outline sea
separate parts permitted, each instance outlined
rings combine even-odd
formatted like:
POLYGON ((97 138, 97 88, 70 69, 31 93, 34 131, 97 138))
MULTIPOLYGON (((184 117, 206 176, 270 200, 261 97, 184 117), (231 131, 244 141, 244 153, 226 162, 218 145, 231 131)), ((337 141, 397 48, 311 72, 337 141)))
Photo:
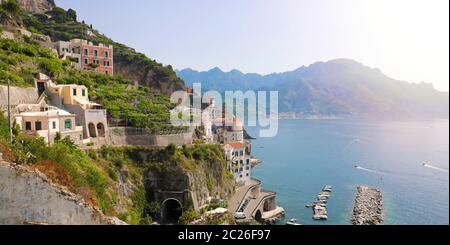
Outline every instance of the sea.
POLYGON ((449 225, 449 120, 414 121, 366 121, 344 120, 304 120, 286 119, 278 121, 278 134, 271 138, 260 138, 258 127, 247 127, 248 134, 256 138, 252 143, 252 154, 264 162, 253 169, 253 177, 262 181, 264 189, 277 192, 277 204, 285 209, 287 215, 277 224, 285 224, 288 219, 295 218, 303 225, 350 225, 357 185, 365 185, 381 189, 384 197, 384 224, 393 225, 416 225, 420 224, 431 225, 449 225), (331 185, 333 189, 328 204, 328 221, 316 221, 312 219, 313 210, 304 206, 315 201, 317 195, 325 185, 331 185))

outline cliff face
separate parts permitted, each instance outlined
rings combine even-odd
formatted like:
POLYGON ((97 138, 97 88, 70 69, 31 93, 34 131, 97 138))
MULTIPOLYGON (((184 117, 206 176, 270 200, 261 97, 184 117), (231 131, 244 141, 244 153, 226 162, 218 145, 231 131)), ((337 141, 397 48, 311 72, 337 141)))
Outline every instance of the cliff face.
POLYGON ((175 72, 172 76, 160 76, 165 72, 166 72, 164 68, 160 67, 151 67, 145 64, 145 60, 139 58, 131 60, 127 57, 123 56, 119 53, 116 53, 114 57, 114 70, 115 74, 120 75, 124 77, 133 81, 137 81, 141 86, 146 86, 151 88, 156 91, 159 91, 164 94, 169 95, 175 91, 182 90, 184 86, 184 82, 175 76, 175 72))
POLYGON ((144 178, 147 194, 149 201, 154 201, 161 203, 166 199, 174 196, 167 195, 167 193, 178 193, 183 192, 188 193, 188 197, 184 201, 183 205, 185 209, 192 208, 196 210, 205 205, 207 205, 210 199, 229 199, 234 192, 235 183, 233 177, 226 168, 226 162, 219 158, 200 161, 195 161, 181 157, 170 162, 154 164, 146 171, 144 178))
POLYGON ((44 175, 39 172, 5 162, 0 162, 0 225, 11 224, 11 225, 24 224, 39 224, 62 225, 89 225, 112 224, 119 225, 126 224, 116 218, 106 217, 97 209, 92 207, 85 202, 83 198, 70 192, 64 187, 52 184, 50 180, 44 175))
POLYGON ((55 4, 53 0, 18 0, 18 2, 23 9, 29 12, 36 13, 44 13, 51 10, 55 7, 55 4))

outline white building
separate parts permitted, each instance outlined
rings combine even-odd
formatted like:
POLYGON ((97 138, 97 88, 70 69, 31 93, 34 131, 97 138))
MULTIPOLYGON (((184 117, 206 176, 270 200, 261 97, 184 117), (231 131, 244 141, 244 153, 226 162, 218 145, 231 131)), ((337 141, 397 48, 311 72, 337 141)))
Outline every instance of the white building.
MULTIPOLYGON (((75 115, 63 110, 53 107, 47 107, 42 110, 36 111, 33 109, 31 111, 23 111, 16 114, 13 117, 16 123, 23 132, 27 134, 44 138, 45 142, 49 143, 53 143, 55 138, 58 133, 61 135, 61 138, 69 137, 75 144, 81 144, 83 140, 83 127, 76 126, 75 119, 75 115)), ((32 105, 28 105, 30 106, 23 105, 32 109, 32 105)))
POLYGON ((239 185, 244 185, 248 183, 251 179, 251 174, 252 168, 250 160, 251 158, 250 148, 245 144, 241 142, 230 142, 224 145, 226 159, 228 162, 228 166, 235 178, 236 183, 239 185))

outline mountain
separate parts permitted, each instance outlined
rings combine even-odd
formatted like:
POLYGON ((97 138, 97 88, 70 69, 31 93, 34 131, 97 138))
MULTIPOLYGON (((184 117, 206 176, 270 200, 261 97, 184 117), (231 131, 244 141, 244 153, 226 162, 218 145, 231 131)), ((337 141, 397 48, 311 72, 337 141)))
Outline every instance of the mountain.
POLYGON ((190 69, 186 69, 176 72, 190 87, 195 82, 201 82, 203 90, 215 90, 219 91, 234 90, 279 90, 279 112, 287 112, 310 116, 327 116, 369 118, 448 118, 449 106, 449 93, 436 91, 430 83, 415 84, 393 79, 385 75, 378 69, 368 67, 358 62, 348 59, 337 59, 326 62, 318 62, 308 66, 304 66, 292 71, 262 75, 251 73, 245 74, 236 70, 225 72, 217 68, 201 72, 190 69))

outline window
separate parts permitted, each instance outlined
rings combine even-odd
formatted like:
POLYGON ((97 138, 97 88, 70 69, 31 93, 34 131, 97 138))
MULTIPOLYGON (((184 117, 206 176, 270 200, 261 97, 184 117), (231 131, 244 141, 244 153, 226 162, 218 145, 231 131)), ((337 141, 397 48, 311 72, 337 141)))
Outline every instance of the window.
POLYGON ((249 173, 247 173, 246 175, 248 178, 249 174, 249 173))
POLYGON ((248 158, 246 161, 247 166, 248 164, 249 166, 250 161, 248 158))
POLYGON ((97 57, 98 55, 98 50, 94 50, 94 56, 97 57))
POLYGON ((243 156, 243 151, 240 151, 240 156, 243 156))
POLYGON ((243 164, 243 160, 240 160, 240 164, 242 165, 243 164))
POLYGON ((77 96, 77 89, 73 89, 73 96, 77 96))
POLYGON ((108 58, 109 57, 109 53, 110 52, 106 51, 104 53, 105 58, 108 58))
POLYGON ((99 64, 99 60, 94 60, 93 63, 98 65, 99 64))
POLYGON ((88 49, 84 49, 84 55, 86 55, 87 57, 88 53, 88 49))
POLYGON ((68 120, 65 120, 65 129, 71 129, 72 127, 72 121, 70 119, 66 119, 68 120))
POLYGON ((35 130, 37 131, 42 130, 42 123, 40 121, 36 121, 35 124, 35 130))
POLYGON ((247 165, 246 170, 249 170, 249 167, 247 165))
POLYGON ((108 70, 105 70, 105 74, 109 74, 108 70))
POLYGON ((84 59, 84 64, 87 65, 88 65, 88 59, 86 59, 88 58, 84 59))
POLYGON ((56 122, 54 120, 52 123, 52 129, 56 129, 56 122))
POLYGON ((85 97, 86 96, 86 92, 85 89, 82 89, 82 96, 85 97))
POLYGON ((108 61, 104 61, 103 64, 105 67, 109 67, 110 66, 110 62, 108 61))
POLYGON ((25 122, 25 130, 28 131, 32 130, 31 127, 31 122, 25 122))

